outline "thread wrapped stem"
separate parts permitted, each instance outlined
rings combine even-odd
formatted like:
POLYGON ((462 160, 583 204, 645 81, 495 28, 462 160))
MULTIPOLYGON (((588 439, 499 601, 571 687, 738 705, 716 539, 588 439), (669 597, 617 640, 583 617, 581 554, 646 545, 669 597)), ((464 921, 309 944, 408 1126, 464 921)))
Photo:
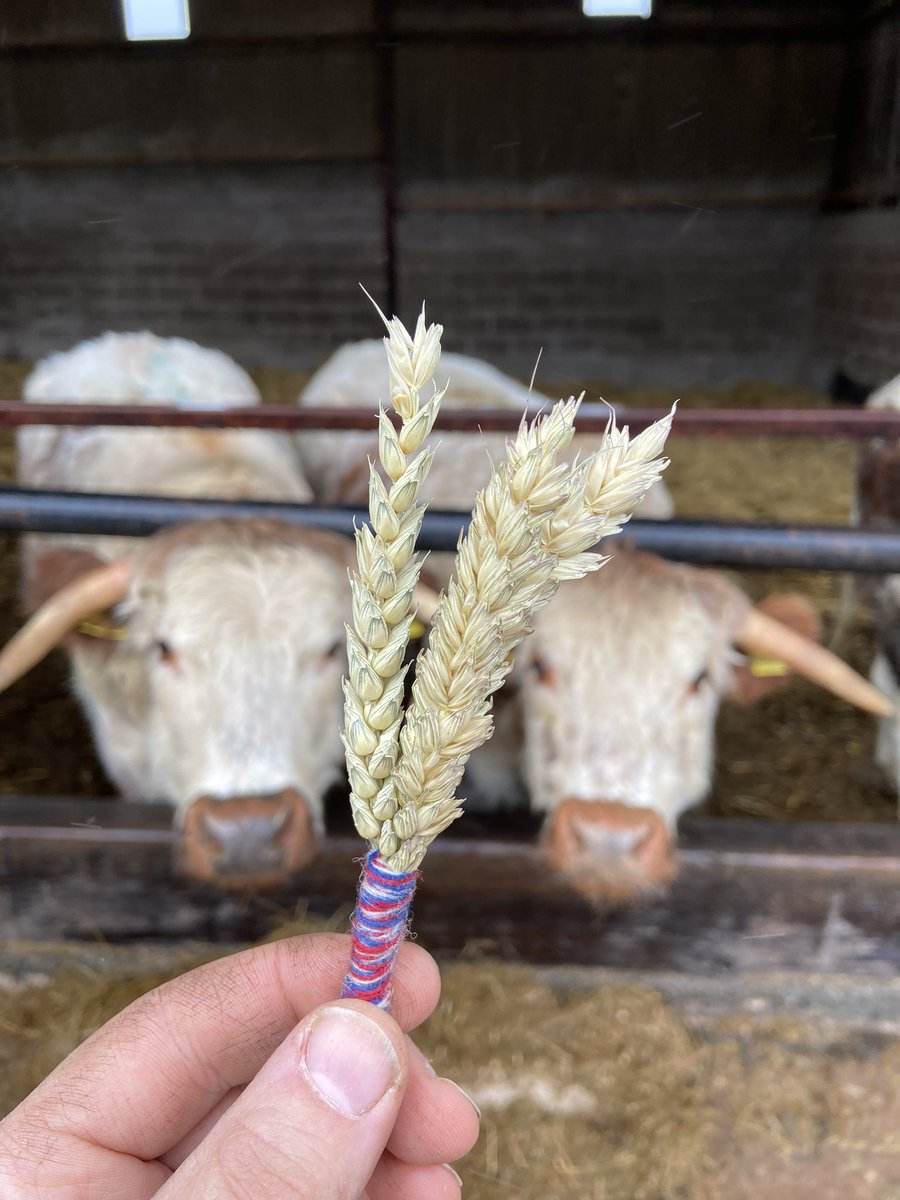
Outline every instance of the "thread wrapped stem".
POLYGON ((390 869, 374 848, 367 856, 359 885, 356 905, 351 921, 351 960, 340 997, 366 1000, 385 1010, 390 1008, 392 971, 399 950, 407 934, 410 908, 418 877, 418 871, 397 872, 390 869))

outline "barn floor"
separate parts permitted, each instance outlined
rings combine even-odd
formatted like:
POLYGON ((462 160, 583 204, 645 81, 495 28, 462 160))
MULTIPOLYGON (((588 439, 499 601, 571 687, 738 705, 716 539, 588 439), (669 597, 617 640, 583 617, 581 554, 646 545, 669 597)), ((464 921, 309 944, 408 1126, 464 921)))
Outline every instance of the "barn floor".
MULTIPOLYGON (((738 1200, 790 1196, 798 1200, 888 1200, 900 1194, 900 1043, 874 1030, 849 1030, 829 1021, 759 1018, 760 1001, 752 995, 728 1014, 700 1019, 682 1014, 655 988, 607 978, 601 986, 560 986, 532 970, 475 958, 445 966, 443 1004, 416 1039, 440 1073, 453 1076, 475 1097, 483 1112, 482 1136, 461 1169, 466 1197, 488 1200, 507 1195, 525 1200, 738 1200)), ((105 951, 106 970, 65 967, 48 986, 0 993, 0 1114, 4 1113, 74 1046, 115 1011, 193 961, 181 955, 176 966, 135 967, 142 955, 131 949, 129 968, 107 969, 121 954, 105 951)))
MULTIPOLYGON (((673 1005, 654 987, 607 979, 602 987, 560 986, 531 969, 475 959, 446 966, 443 1004, 420 1038, 439 1071, 451 1074, 476 1096, 484 1111, 483 1137, 463 1168, 466 1195, 481 1200, 509 1195, 527 1200, 716 1200, 782 1196, 879 1200, 900 1196, 900 1046, 890 1030, 856 1029, 825 1019, 792 1020, 761 1017, 750 995, 724 1015, 700 1019, 673 1005)), ((868 769, 873 737, 872 721, 800 682, 751 711, 725 709, 719 721, 719 770, 707 811, 727 817, 868 822, 895 820, 897 806, 868 769)), ((845 523, 849 511, 853 450, 847 443, 674 440, 668 480, 681 515, 758 520, 845 523)), ((16 1101, 66 1051, 113 1011, 172 971, 110 949, 99 972, 69 966, 47 986, 26 987, 0 974, 0 1111, 16 1101)), ((56 656, 1 698, 0 793, 98 795, 109 793, 78 710, 66 696, 62 656, 56 656)), ((738 577, 755 599, 772 590, 795 589, 816 599, 830 634, 840 612, 840 578, 794 572, 759 572, 738 577)), ((729 391, 696 390, 682 400, 689 405, 821 406, 824 398, 791 389, 749 384, 729 391)), ((15 552, 12 538, 0 539, 0 638, 15 628, 15 552)), ((864 671, 871 656, 871 634, 864 614, 854 613, 838 649, 864 671)), ((302 377, 266 370, 256 375, 268 402, 292 400, 302 377)), ((671 398, 660 390, 624 393, 597 387, 587 393, 637 405, 666 406, 671 398)), ((15 395, 25 369, 19 364, 0 365, 0 393, 15 395)), ((0 477, 10 478, 11 442, 5 437, 0 448, 0 477)))

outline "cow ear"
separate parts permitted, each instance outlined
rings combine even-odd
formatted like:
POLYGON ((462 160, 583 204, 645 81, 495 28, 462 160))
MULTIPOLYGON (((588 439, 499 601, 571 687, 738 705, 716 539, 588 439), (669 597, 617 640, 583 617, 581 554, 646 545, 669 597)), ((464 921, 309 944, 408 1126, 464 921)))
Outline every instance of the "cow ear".
MULTIPOLYGON (((751 657, 733 668, 729 694, 729 698, 742 705, 748 705, 780 689, 793 674, 783 662, 751 657)), ((821 621, 818 613, 807 598, 793 593, 773 593, 757 605, 757 609, 810 640, 818 642, 821 638, 821 621)))
POLYGON ((47 602, 51 597, 85 573, 104 565, 104 561, 90 551, 67 547, 58 547, 45 551, 31 564, 27 572, 22 597, 23 608, 30 614, 47 602))
MULTIPOLYGON (((86 550, 70 547, 56 547, 45 552, 30 565, 23 587, 22 604, 25 611, 30 614, 34 613, 61 591, 87 573, 108 565, 107 561, 86 550)), ((127 630, 111 618, 110 614, 97 612, 86 618, 72 634, 84 648, 95 648, 98 652, 109 651, 117 641, 123 640, 127 630)))

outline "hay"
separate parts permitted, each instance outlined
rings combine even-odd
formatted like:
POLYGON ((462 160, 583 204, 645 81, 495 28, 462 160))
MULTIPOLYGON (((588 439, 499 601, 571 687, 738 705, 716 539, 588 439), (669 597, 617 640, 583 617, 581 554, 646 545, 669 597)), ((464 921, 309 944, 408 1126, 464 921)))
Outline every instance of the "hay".
MULTIPOLYGON (((844 1188, 834 1196, 889 1197, 900 1184, 900 1083, 900 1046, 883 1046, 796 1021, 755 1022, 745 1018, 722 1019, 697 1034, 652 989, 618 984, 561 992, 549 989, 528 969, 489 961, 456 963, 444 969, 444 995, 438 1011, 416 1038, 439 1072, 457 1079, 482 1105, 483 1125, 478 1145, 462 1166, 465 1195, 475 1200, 509 1196, 530 1200, 730 1200, 737 1196, 830 1196, 835 1180, 844 1188)), ((0 995, 0 1114, 9 1110, 71 1048, 138 995, 177 973, 177 968, 102 974, 70 965, 49 986, 0 995)))

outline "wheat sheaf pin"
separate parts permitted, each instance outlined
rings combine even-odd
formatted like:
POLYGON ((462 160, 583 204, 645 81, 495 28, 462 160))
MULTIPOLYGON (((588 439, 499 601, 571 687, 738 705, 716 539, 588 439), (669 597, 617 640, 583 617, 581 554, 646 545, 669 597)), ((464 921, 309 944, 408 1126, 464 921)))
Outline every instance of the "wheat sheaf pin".
POLYGON ((369 844, 352 919, 351 961, 341 995, 390 1008, 392 966, 408 929, 410 905, 428 845, 461 814, 463 800, 456 795, 468 757, 492 735, 491 700, 511 669, 514 650, 530 631, 533 615, 549 603, 562 581, 580 578, 608 560, 589 548, 620 530, 668 462, 660 455, 671 425, 672 412, 633 439, 610 418, 599 450, 581 461, 559 461, 574 437, 574 422, 582 397, 561 401, 529 423, 525 417, 486 487, 476 496, 471 522, 459 542, 453 576, 434 613, 427 648, 418 654, 409 705, 404 712, 405 661, 422 558, 414 551, 425 509, 418 496, 435 452, 424 445, 433 428, 446 390, 432 383, 439 366, 442 326, 425 324, 424 306, 412 336, 397 317, 385 321, 391 407, 399 419, 398 428, 382 406, 378 414, 378 465, 370 462, 369 523, 355 529, 358 569, 352 580, 352 625, 347 627, 349 678, 344 679, 344 742, 354 825, 369 844))

